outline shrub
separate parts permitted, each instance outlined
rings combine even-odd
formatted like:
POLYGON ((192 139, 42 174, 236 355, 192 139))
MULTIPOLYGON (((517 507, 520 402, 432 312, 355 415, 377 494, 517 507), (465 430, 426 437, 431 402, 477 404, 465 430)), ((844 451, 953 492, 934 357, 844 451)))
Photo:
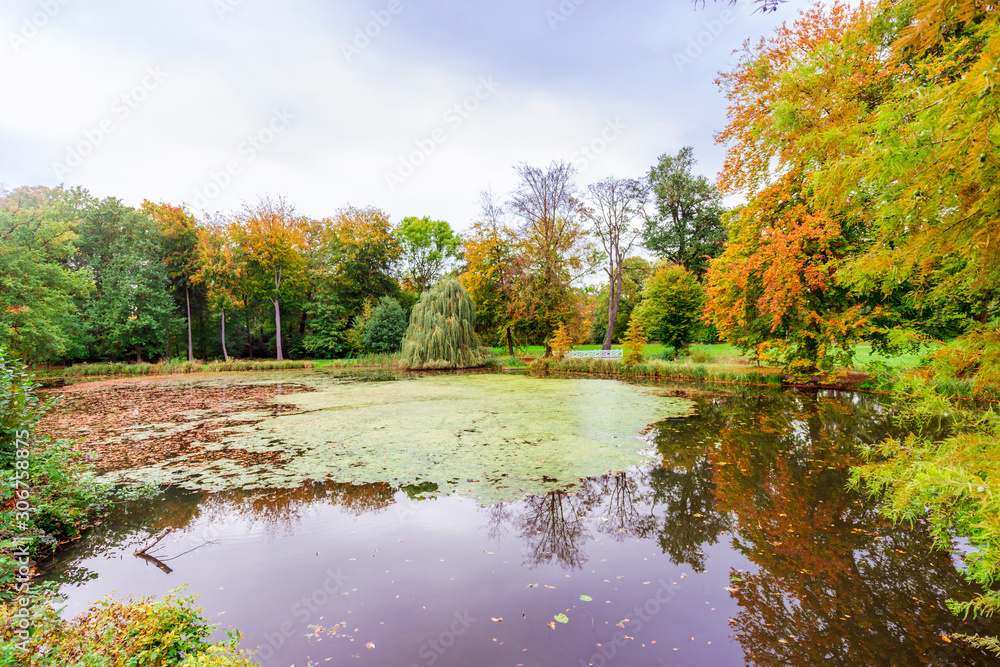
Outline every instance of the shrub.
POLYGON ((380 300, 378 305, 373 311, 364 328, 363 338, 366 351, 372 354, 388 354, 400 351, 403 338, 407 329, 407 324, 404 312, 398 301, 385 295, 380 300))
POLYGON ((19 648, 20 637, 14 634, 17 624, 13 606, 0 607, 0 664, 36 667, 62 667, 66 665, 88 665, 114 667, 171 667, 181 665, 188 667, 254 667, 247 652, 238 650, 239 632, 229 631, 229 640, 214 644, 206 640, 216 627, 209 623, 191 596, 177 597, 171 593, 160 600, 150 598, 118 600, 106 598, 95 603, 85 612, 71 621, 63 620, 51 605, 43 601, 33 605, 32 634, 19 648))

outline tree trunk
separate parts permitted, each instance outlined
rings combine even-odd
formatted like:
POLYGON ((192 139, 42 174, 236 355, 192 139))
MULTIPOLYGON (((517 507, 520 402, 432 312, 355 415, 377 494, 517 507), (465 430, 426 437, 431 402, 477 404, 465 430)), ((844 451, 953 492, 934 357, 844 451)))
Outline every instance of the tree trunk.
POLYGON ((273 302, 275 310, 276 341, 277 361, 283 361, 282 347, 281 326, 280 311, 280 307, 278 299, 274 299, 273 302))
POLYGON ((609 287, 609 317, 605 340, 602 349, 605 350, 610 350, 615 332, 616 321, 620 305, 620 300, 622 285, 622 269, 620 263, 616 272, 616 279, 612 281, 609 287))
POLYGON ((189 287, 185 285, 186 308, 187 314, 187 333, 188 355, 188 362, 193 362, 194 358, 193 353, 192 330, 190 297, 189 292, 189 287))
POLYGON ((249 357, 252 361, 253 358, 252 345, 252 337, 250 323, 248 314, 245 317, 246 331, 246 335, 248 350, 249 357))
POLYGON ((170 339, 169 328, 168 330, 165 339, 164 360, 169 360, 170 356, 170 339))
POLYGON ((550 344, 547 340, 545 343, 545 350, 543 356, 544 358, 548 358, 552 356, 552 349, 550 344))
POLYGON ((508 355, 512 357, 514 356, 512 334, 511 327, 507 326, 506 329, 506 338, 508 353, 508 355))
POLYGON ((227 362, 229 361, 229 357, 226 346, 226 329, 225 331, 226 317, 225 311, 223 308, 221 311, 221 337, 222 351, 224 356, 224 360, 227 362))

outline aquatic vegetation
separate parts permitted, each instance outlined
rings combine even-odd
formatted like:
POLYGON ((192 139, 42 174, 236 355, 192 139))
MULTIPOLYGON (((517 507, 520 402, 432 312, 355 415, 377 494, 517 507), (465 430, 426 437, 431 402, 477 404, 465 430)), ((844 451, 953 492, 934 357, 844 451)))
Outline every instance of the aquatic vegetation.
POLYGON ((556 490, 569 482, 642 464, 649 446, 643 435, 651 423, 692 413, 691 400, 661 396, 638 387, 608 380, 561 379, 553 380, 498 374, 453 374, 385 382, 343 382, 331 374, 312 372, 296 377, 316 390, 272 397, 272 414, 234 424, 219 423, 201 429, 196 448, 105 475, 103 480, 170 483, 189 489, 220 490, 230 488, 291 488, 308 479, 358 483, 385 482, 397 487, 436 485, 437 492, 472 495, 487 503, 556 490))

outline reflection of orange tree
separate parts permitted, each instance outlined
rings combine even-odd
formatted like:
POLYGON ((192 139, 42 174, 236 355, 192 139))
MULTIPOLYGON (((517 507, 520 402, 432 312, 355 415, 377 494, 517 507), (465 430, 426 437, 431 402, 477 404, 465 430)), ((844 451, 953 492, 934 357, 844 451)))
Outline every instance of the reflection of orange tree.
POLYGON ((712 457, 719 508, 735 514, 738 532, 733 545, 760 568, 752 573, 733 572, 732 595, 743 609, 732 624, 749 664, 792 665, 817 663, 883 665, 928 661, 934 664, 955 664, 966 660, 957 645, 942 641, 941 634, 956 631, 962 624, 945 608, 945 599, 966 588, 947 555, 933 549, 926 531, 891 525, 846 488, 849 467, 855 462, 853 443, 861 430, 878 428, 879 418, 857 405, 790 394, 740 402, 729 412, 712 457))

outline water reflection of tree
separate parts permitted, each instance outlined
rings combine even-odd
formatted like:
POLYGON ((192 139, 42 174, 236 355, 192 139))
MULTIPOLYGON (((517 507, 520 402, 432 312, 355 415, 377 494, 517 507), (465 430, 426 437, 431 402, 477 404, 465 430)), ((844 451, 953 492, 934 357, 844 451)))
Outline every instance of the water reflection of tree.
POLYGON ((514 520, 525 546, 524 565, 534 567, 554 561, 569 569, 581 568, 586 559, 582 547, 590 536, 584 522, 586 515, 584 509, 585 495, 556 491, 544 495, 530 496, 519 504, 514 520))
POLYGON ((881 437, 888 427, 875 406, 864 401, 849 402, 800 394, 763 394, 732 403, 719 421, 719 445, 712 452, 719 509, 733 513, 738 523, 733 545, 759 567, 754 573, 733 572, 732 594, 743 609, 732 624, 749 664, 774 665, 837 664, 893 665, 908 664, 990 664, 987 657, 940 639, 942 634, 971 630, 945 608, 946 598, 969 591, 946 553, 934 550, 926 530, 892 525, 881 518, 876 508, 845 488, 857 440, 881 437))
MULTIPOLYGON (((370 484, 330 483, 306 483, 295 488, 258 490, 235 489, 214 493, 169 489, 150 500, 123 503, 116 508, 108 521, 87 531, 84 538, 58 553, 42 566, 48 575, 64 583, 79 584, 98 575, 82 565, 83 561, 118 548, 137 547, 165 528, 171 528, 174 535, 186 539, 182 551, 210 544, 218 538, 218 532, 212 529, 241 521, 250 527, 257 526, 268 536, 294 531, 309 510, 334 504, 355 515, 383 510, 393 504, 396 490, 386 483, 370 484)), ((165 544, 156 551, 158 557, 169 558, 177 554, 164 550, 165 544)))

